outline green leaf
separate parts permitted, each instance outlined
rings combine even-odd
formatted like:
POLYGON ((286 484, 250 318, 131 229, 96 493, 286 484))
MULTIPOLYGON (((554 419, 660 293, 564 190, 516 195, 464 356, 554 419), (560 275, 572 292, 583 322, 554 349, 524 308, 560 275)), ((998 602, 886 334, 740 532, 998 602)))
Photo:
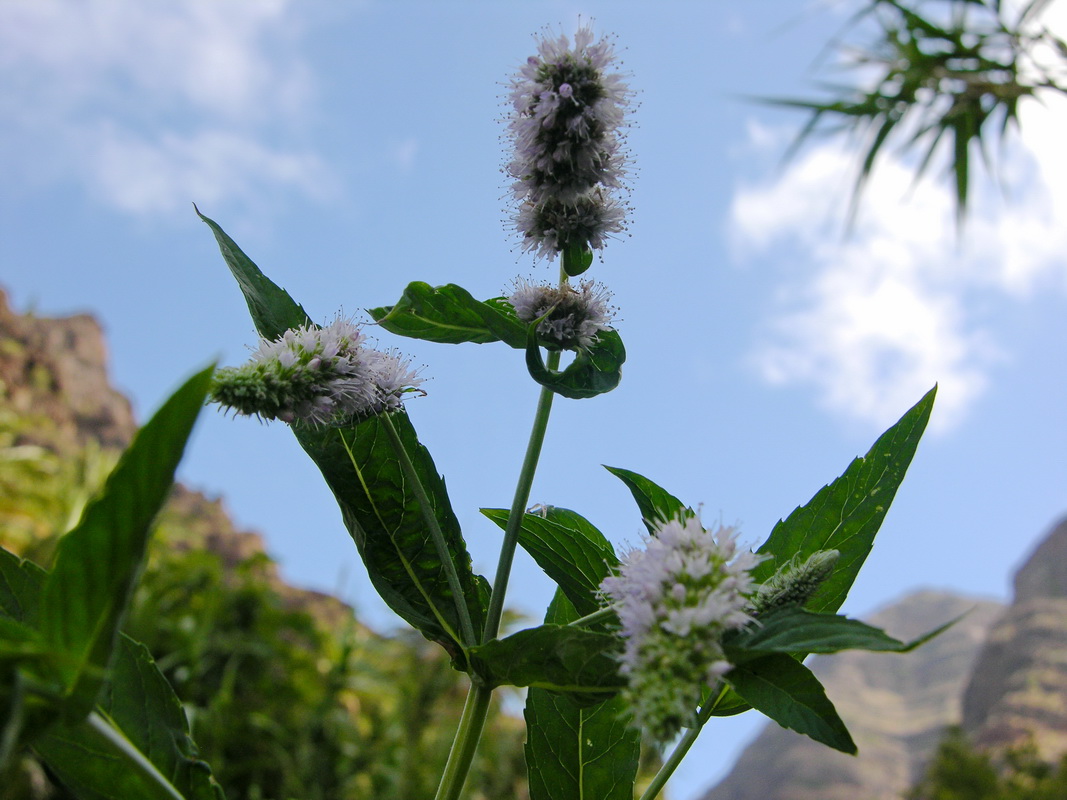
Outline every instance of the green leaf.
POLYGON ((368 314, 385 329, 395 334, 433 342, 451 344, 470 342, 479 343, 502 341, 515 348, 524 348, 526 340, 526 325, 517 319, 511 306, 503 298, 496 298, 483 302, 476 300, 464 289, 454 284, 435 287, 423 282, 411 282, 396 305, 369 309, 368 314))
POLYGON ((806 606, 809 611, 832 612, 840 608, 871 548, 876 534, 912 459, 930 415, 936 391, 935 387, 877 440, 866 456, 854 460, 842 476, 820 490, 808 504, 798 508, 784 520, 776 524, 770 536, 757 552, 771 556, 753 569, 752 573, 758 584, 766 581, 781 566, 795 556, 802 561, 818 550, 839 550, 840 557, 831 576, 826 580, 806 606))
MULTIPOLYGON (((524 714, 527 728, 526 759, 529 771, 530 800, 632 800, 640 756, 640 735, 630 723, 630 712, 620 696, 590 707, 581 707, 566 695, 534 687, 529 689, 524 714)), ((580 616, 558 590, 546 616, 546 622, 563 624, 580 616)))
MULTIPOLYGON (((459 623, 445 571, 419 509, 418 501, 408 484, 381 420, 374 418, 346 428, 291 426, 299 443, 320 469, 339 506, 345 526, 353 538, 376 590, 394 611, 430 639, 442 643, 462 668, 459 623)), ((443 483, 428 451, 422 446, 405 411, 396 412, 390 417, 429 496, 459 576, 474 628, 480 629, 488 602, 488 585, 484 578, 473 575, 470 559, 443 483)), ((216 233, 222 253, 244 293, 258 333, 265 338, 277 338, 288 328, 309 322, 303 309, 259 270, 214 222, 204 219, 216 233)))
POLYGON ((854 754, 858 751, 848 731, 819 681, 805 666, 788 655, 775 653, 734 667, 724 676, 724 680, 749 704, 782 726, 807 736, 842 752, 854 754))
POLYGON ((19 622, 24 622, 32 627, 36 625, 37 612, 41 591, 48 573, 32 562, 22 559, 0 547, 0 613, 19 622))
POLYGON ((481 674, 489 679, 492 686, 508 685, 545 688, 550 690, 605 698, 619 691, 627 682, 619 674, 620 639, 617 635, 600 632, 577 626, 548 624, 524 630, 502 639, 493 640, 472 649, 471 653, 481 674))
POLYGON ((215 236, 223 258, 240 287, 258 331, 263 338, 270 340, 278 339, 286 330, 309 324, 311 320, 302 307, 295 302, 287 292, 268 279, 217 223, 201 214, 194 204, 197 214, 211 229, 215 236))
POLYGON ((176 791, 187 800, 220 800, 224 794, 214 779, 209 766, 201 760, 189 733, 188 723, 181 703, 144 646, 123 635, 117 648, 111 672, 100 698, 101 717, 128 743, 129 749, 118 747, 86 720, 58 725, 35 742, 34 749, 48 765, 79 798, 115 798, 150 797, 173 798, 176 791), (138 754, 149 762, 165 781, 154 780, 130 760, 138 754))
POLYGON ((903 642, 870 625, 841 615, 815 613, 798 608, 786 608, 760 618, 759 622, 724 639, 724 648, 730 663, 739 664, 769 653, 802 654, 814 653, 827 654, 849 649, 904 653, 916 648, 954 623, 953 621, 909 642, 903 642))
POLYGON ((77 526, 59 541, 54 567, 45 580, 40 599, 39 620, 43 641, 64 657, 60 663, 65 687, 71 699, 68 711, 73 719, 86 714, 94 703, 143 562, 151 523, 169 494, 175 472, 210 385, 213 367, 195 375, 176 391, 139 432, 108 479, 102 493, 89 504, 77 526))
POLYGON ((575 242, 567 245, 563 250, 561 256, 563 269, 567 276, 574 277, 581 275, 589 269, 593 260, 593 253, 585 242, 575 242))
MULTIPOLYGON (((580 515, 567 509, 549 506, 540 513, 524 514, 518 542, 557 584, 581 617, 600 610, 599 584, 619 562, 610 543, 599 530, 580 515)), ((481 509, 482 513, 502 529, 506 528, 509 511, 505 509, 481 509)))
MULTIPOLYGON (((460 626, 447 576, 421 514, 417 500, 404 475, 380 418, 373 418, 346 429, 292 427, 300 444, 320 469, 338 504, 345 524, 355 542, 376 590, 395 612, 429 638, 442 644, 454 658, 460 656, 460 626)), ((391 419, 429 497, 458 574, 474 629, 479 631, 484 623, 489 588, 485 579, 472 573, 471 560, 441 478, 427 449, 421 445, 405 411, 391 413, 391 419)))
POLYGON ((621 367, 625 360, 625 349, 617 330, 600 331, 595 342, 589 349, 577 351, 574 360, 562 371, 548 369, 541 354, 534 322, 529 326, 526 343, 526 359, 528 370, 535 381, 556 393, 572 399, 590 398, 612 390, 617 387, 621 379, 621 367))
POLYGON ((696 516, 692 508, 686 506, 677 498, 648 479, 635 472, 605 465, 605 469, 623 481, 637 502, 644 523, 650 534, 653 534, 658 524, 665 523, 682 516, 687 519, 696 516))

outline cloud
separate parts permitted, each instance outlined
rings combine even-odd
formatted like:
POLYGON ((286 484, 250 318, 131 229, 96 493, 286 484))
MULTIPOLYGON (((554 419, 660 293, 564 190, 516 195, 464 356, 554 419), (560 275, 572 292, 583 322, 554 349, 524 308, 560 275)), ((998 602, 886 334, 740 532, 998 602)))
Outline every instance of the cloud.
POLYGON ((151 140, 141 139, 121 129, 105 129, 98 137, 92 162, 93 185, 107 201, 123 211, 141 215, 187 211, 190 200, 205 205, 216 205, 225 200, 239 199, 245 204, 258 202, 262 185, 295 190, 314 198, 327 198, 333 190, 334 181, 314 156, 270 149, 254 139, 221 131, 202 131, 186 137, 165 133, 151 140))
POLYGON ((179 3, 131 3, 118 0, 15 0, 0 5, 0 111, 9 123, 0 141, 11 162, 9 173, 32 179, 30 164, 51 164, 47 181, 79 179, 93 195, 123 211, 141 214, 166 213, 189 200, 191 190, 216 199, 236 199, 277 189, 295 189, 313 197, 320 194, 325 167, 284 121, 301 118, 315 99, 309 71, 299 55, 300 33, 288 0, 260 0, 254 4, 191 0, 179 3))
MULTIPOLYGON (((881 427, 892 422, 935 381, 941 388, 933 426, 944 431, 960 424, 990 382, 992 372, 1004 354, 993 331, 974 309, 1008 299, 1023 300, 1041 289, 1066 290, 1067 281, 1067 158, 1062 147, 1062 132, 1067 124, 1067 101, 1048 97, 1046 104, 1023 106, 1021 131, 1004 159, 1007 196, 1002 198, 990 180, 978 181, 963 243, 956 238, 949 186, 929 179, 913 186, 914 166, 888 155, 878 164, 864 193, 855 230, 845 238, 842 227, 855 169, 855 152, 842 140, 830 140, 807 150, 777 177, 747 182, 736 191, 731 208, 731 242, 738 260, 775 264, 780 287, 751 357, 757 371, 769 384, 809 386, 826 410, 881 427)), ((748 138, 751 149, 779 157, 777 133, 753 124, 748 138)))

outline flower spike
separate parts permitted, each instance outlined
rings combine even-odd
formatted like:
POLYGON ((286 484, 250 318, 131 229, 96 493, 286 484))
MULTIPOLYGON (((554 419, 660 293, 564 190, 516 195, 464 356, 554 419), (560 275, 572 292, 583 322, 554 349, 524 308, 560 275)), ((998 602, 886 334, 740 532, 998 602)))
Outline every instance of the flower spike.
POLYGON ((624 694, 634 712, 635 722, 660 744, 672 740, 681 728, 692 724, 704 690, 730 669, 721 644, 723 634, 751 623, 748 598, 755 588, 750 572, 764 557, 737 548, 735 529, 721 527, 714 533, 705 530, 696 516, 662 523, 647 540, 644 550, 633 550, 623 557, 618 574, 605 579, 600 586, 619 616, 625 641, 620 670, 630 682, 624 694))
POLYGON ((217 372, 210 399, 241 414, 258 416, 267 419, 323 425, 338 424, 398 409, 405 393, 415 391, 421 380, 408 362, 392 351, 382 352, 365 345, 366 338, 352 321, 338 317, 331 325, 322 328, 310 325, 288 330, 275 341, 262 340, 250 361, 241 367, 221 369, 217 372))
POLYGON ((612 195, 622 187, 628 161, 622 129, 632 93, 618 72, 609 72, 615 60, 612 43, 604 38, 594 44, 592 31, 584 26, 575 33, 573 48, 565 34, 553 39, 546 34, 538 43, 538 55, 530 57, 511 83, 512 114, 507 130, 515 151, 506 171, 515 181, 511 190, 519 206, 515 221, 524 249, 549 258, 569 248, 602 249, 607 237, 624 229, 626 206, 612 195))

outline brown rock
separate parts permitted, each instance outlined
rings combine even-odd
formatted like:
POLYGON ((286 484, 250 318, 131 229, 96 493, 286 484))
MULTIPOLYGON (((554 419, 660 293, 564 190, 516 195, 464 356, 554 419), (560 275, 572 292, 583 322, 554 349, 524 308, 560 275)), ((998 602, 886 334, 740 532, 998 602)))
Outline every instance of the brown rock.
POLYGON ((122 448, 130 441, 136 429, 130 402, 110 385, 107 369, 107 352, 102 329, 95 319, 85 313, 63 318, 41 318, 13 313, 8 304, 6 294, 0 289, 0 395, 17 413, 38 419, 42 424, 29 426, 18 442, 44 445, 65 453, 93 441, 106 448, 122 448))
POLYGON ((963 728, 980 747, 996 749, 1022 744, 1032 739, 1042 757, 1053 762, 1067 752, 1067 519, 1053 528, 1015 576, 1015 600, 993 627, 978 658, 963 697, 963 728))

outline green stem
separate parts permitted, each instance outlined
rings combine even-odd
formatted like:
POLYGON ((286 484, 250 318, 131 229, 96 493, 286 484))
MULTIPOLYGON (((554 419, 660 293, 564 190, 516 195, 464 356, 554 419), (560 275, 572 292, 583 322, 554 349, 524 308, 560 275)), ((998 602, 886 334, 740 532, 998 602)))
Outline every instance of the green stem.
POLYGON ((726 693, 726 687, 722 686, 717 695, 712 700, 709 694, 709 699, 700 710, 697 716, 696 723, 693 727, 688 728, 666 761, 662 766, 641 796, 640 800, 654 800, 695 742, 705 724, 711 717, 713 712, 726 693))
POLYGON ((567 623, 569 626, 586 627, 595 624, 599 622, 611 619, 615 614, 615 609, 611 607, 604 608, 585 616, 567 623))
POLYGON ((107 755, 116 755, 133 770, 140 773, 147 779, 153 791, 153 797, 169 800, 184 800, 183 796, 157 768, 132 744, 118 731, 95 711, 90 713, 86 720, 89 726, 110 746, 112 753, 107 755))
MULTIPOLYGON (((525 456, 518 480, 505 531, 485 625, 482 638, 483 643, 497 637, 504 604, 504 600, 519 534, 527 505, 551 410, 554 393, 546 387, 542 387, 525 456)), ((561 353, 557 351, 550 351, 546 365, 549 370, 558 370, 561 353)))
POLYGON ((492 693, 492 689, 481 683, 472 683, 467 698, 456 734, 435 800, 458 800, 468 775, 487 716, 492 693))
POLYGON ((424 520, 429 530, 439 557, 442 563, 458 615, 464 647, 468 648, 476 644, 477 640, 460 580, 432 504, 397 431, 388 413, 383 413, 380 418, 393 446, 398 459, 416 497, 424 520))

